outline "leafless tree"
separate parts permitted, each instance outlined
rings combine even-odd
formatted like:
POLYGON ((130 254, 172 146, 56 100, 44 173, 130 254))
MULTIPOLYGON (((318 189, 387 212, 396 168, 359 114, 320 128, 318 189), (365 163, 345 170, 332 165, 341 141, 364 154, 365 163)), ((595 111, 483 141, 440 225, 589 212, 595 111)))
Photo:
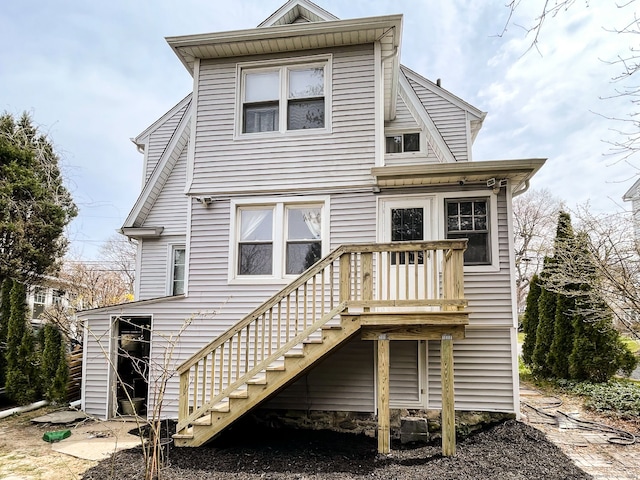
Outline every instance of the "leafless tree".
POLYGON ((123 284, 126 284, 129 292, 133 293, 135 278, 135 261, 137 249, 137 242, 128 240, 123 235, 115 234, 105 242, 100 251, 102 259, 110 266, 110 270, 120 276, 123 284))
POLYGON ((532 276, 540 271, 543 265, 544 257, 550 254, 553 248, 553 239, 555 235, 555 227, 557 220, 557 215, 561 205, 561 201, 547 190, 532 190, 514 199, 513 205, 514 227, 514 240, 516 279, 517 296, 519 311, 524 310, 530 280, 532 276))
MULTIPOLYGON (((627 21, 620 25, 603 25, 602 28, 611 33, 620 37, 620 50, 614 58, 594 59, 594 61, 602 61, 618 68, 617 73, 611 74, 612 83, 616 86, 614 95, 602 95, 602 98, 616 98, 623 97, 629 101, 630 105, 628 112, 615 117, 605 117, 615 122, 612 128, 618 135, 618 140, 605 140, 611 147, 610 154, 615 155, 620 160, 626 160, 640 152, 640 113, 638 109, 640 105, 640 82, 638 82, 636 73, 640 70, 640 19, 634 7, 637 0, 598 0, 609 3, 611 9, 623 10, 628 13, 627 21)), ((590 4, 589 0, 543 0, 537 14, 531 21, 529 25, 517 25, 524 30, 526 35, 532 35, 529 50, 538 48, 544 26, 550 21, 575 8, 587 8, 590 4)), ((514 20, 514 15, 524 0, 510 0, 506 4, 509 14, 500 36, 504 35, 514 20)))

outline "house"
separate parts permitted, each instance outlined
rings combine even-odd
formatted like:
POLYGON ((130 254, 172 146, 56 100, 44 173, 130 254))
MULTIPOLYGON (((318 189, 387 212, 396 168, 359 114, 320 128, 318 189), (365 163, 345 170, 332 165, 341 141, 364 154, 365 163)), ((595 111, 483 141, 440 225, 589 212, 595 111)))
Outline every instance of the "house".
POLYGON ((519 412, 511 206, 512 197, 524 191, 544 160, 530 159, 472 162, 472 145, 486 114, 399 62, 403 15, 340 20, 308 0, 290 0, 255 29, 167 38, 169 44, 194 79, 194 91, 133 140, 144 154, 144 186, 121 232, 138 240, 135 302, 81 313, 85 324, 83 410, 104 419, 119 415, 128 397, 137 399, 137 412, 158 415, 158 394, 166 384, 160 416, 178 419, 177 445, 196 446, 207 441, 248 412, 329 412, 328 418, 375 418, 381 452, 389 451, 389 409, 441 410, 445 454, 454 452, 453 411, 519 412), (133 369, 133 363, 148 362, 149 369, 133 369))

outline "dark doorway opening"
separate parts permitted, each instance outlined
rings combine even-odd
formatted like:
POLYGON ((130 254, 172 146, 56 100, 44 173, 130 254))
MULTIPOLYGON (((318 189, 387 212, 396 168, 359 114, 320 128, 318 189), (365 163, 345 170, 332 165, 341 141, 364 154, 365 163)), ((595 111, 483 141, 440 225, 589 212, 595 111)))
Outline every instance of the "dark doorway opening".
POLYGON ((121 317, 118 322, 117 351, 117 387, 116 391, 117 411, 118 415, 146 415, 149 383, 149 359, 151 332, 151 317, 121 317))

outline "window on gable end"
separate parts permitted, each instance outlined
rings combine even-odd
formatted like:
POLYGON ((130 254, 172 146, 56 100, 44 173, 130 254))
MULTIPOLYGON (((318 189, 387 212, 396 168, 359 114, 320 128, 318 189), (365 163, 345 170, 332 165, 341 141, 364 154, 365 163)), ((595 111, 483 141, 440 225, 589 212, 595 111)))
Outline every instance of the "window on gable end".
POLYGON ((420 133, 405 133, 402 134, 386 136, 386 153, 390 154, 395 153, 416 152, 420 151, 420 133))

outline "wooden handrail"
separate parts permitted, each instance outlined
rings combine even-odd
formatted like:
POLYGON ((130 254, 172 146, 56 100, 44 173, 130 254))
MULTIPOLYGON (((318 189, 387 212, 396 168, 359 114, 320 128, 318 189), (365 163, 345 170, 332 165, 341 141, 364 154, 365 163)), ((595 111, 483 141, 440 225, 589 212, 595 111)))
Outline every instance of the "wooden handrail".
POLYGON ((178 431, 183 429, 209 411, 218 403, 251 379, 338 315, 347 313, 350 307, 359 308, 365 313, 380 307, 386 312, 392 308, 425 307, 432 312, 460 311, 468 305, 463 296, 463 254, 467 244, 467 239, 422 242, 372 243, 342 245, 323 258, 225 332, 192 356, 178 367, 180 378, 180 397, 178 431), (377 280, 379 289, 373 288, 377 280), (335 301, 336 291, 340 300, 335 301))
POLYGON ((309 268, 293 281, 261 305, 224 333, 211 342, 179 366, 177 370, 179 374, 184 373, 196 363, 239 332, 245 328, 252 322, 275 306, 298 288, 302 286, 310 279, 319 273, 341 255, 344 251, 344 247, 342 246, 337 248, 328 255, 309 268))

